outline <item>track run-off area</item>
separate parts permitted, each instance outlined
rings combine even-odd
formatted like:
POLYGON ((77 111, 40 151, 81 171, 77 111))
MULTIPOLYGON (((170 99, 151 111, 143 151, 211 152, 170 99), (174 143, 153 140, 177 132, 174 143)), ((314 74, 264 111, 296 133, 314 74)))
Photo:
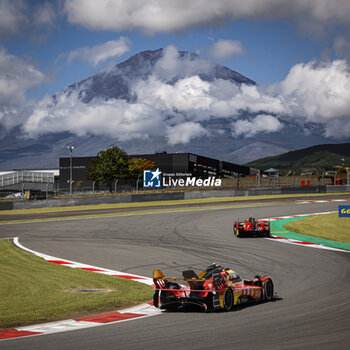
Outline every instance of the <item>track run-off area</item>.
POLYGON ((261 238, 235 238, 232 231, 233 221, 251 216, 266 218, 335 211, 342 202, 332 201, 349 199, 350 195, 320 197, 316 199, 306 196, 296 199, 281 199, 185 204, 166 208, 161 205, 151 207, 108 209, 108 212, 92 211, 81 213, 68 211, 57 216, 53 213, 40 217, 34 217, 42 214, 26 214, 11 221, 10 215, 1 216, 0 238, 18 237, 19 242, 26 248, 55 257, 134 275, 152 277, 153 270, 160 269, 168 276, 180 276, 183 270, 191 269, 201 271, 214 262, 236 270, 242 278, 251 278, 258 274, 267 274, 273 279, 278 297, 273 302, 253 304, 236 308, 229 312, 162 312, 156 316, 72 331, 1 341, 0 349, 152 349, 210 349, 222 347, 230 349, 346 349, 350 341, 350 256, 348 252, 318 249, 261 238))

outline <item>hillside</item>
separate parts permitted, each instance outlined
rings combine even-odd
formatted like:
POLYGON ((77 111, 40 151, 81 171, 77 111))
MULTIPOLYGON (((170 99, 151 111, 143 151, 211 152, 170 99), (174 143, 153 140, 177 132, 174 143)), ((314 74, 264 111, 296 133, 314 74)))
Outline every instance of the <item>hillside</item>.
POLYGON ((334 170, 333 166, 342 165, 341 159, 344 159, 344 165, 350 168, 350 143, 346 143, 342 144, 324 144, 288 152, 280 155, 258 159, 254 161, 245 164, 245 165, 263 170, 273 167, 279 170, 283 176, 290 170, 296 173, 300 173, 301 169, 310 168, 318 168, 324 170, 334 170))

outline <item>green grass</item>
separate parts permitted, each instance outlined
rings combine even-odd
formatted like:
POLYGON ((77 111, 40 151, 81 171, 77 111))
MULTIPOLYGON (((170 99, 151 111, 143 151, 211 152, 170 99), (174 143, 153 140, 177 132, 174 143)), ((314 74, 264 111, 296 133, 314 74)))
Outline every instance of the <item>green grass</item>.
POLYGON ((148 301, 152 299, 153 291, 152 287, 137 282, 124 279, 66 267, 53 264, 13 246, 9 240, 0 240, 0 328, 9 328, 64 319, 72 318, 114 310, 118 308, 129 306, 148 301), (67 291, 72 289, 107 289, 111 292, 91 293, 74 293, 67 291))
POLYGON ((285 228, 293 232, 305 235, 339 242, 350 243, 350 218, 339 218, 337 213, 330 213, 332 214, 319 215, 308 218, 303 219, 290 222, 284 225, 285 228))

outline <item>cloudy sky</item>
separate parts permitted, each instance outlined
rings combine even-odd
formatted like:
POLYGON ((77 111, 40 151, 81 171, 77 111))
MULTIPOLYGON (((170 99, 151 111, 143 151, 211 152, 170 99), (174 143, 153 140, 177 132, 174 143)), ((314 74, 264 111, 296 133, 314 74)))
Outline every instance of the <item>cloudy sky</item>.
POLYGON ((317 124, 323 128, 325 137, 350 140, 350 2, 346 0, 217 0, 64 0, 50 1, 0 0, 0 124, 8 130, 19 125, 27 137, 34 137, 50 131, 72 131, 78 134, 108 134, 122 140, 148 135, 165 136, 170 144, 185 143, 208 132, 202 124, 214 116, 226 117, 234 137, 252 137, 260 132, 275 132, 281 130, 288 119, 317 124), (194 69, 172 86, 155 73, 147 82, 140 82, 132 87, 137 96, 136 103, 94 100, 88 107, 72 96, 68 102, 65 95, 53 106, 52 95, 67 86, 90 76, 141 51, 166 48, 168 62, 180 71, 184 62, 178 59, 178 50, 190 51, 228 67, 257 82, 257 86, 229 86, 224 81, 203 82, 194 69), (238 113, 242 110, 252 114, 242 120, 238 113), (101 119, 109 127, 101 128, 101 119), (150 126, 149 119, 152 115, 154 124, 150 126), (117 113, 121 119, 114 120, 117 113))

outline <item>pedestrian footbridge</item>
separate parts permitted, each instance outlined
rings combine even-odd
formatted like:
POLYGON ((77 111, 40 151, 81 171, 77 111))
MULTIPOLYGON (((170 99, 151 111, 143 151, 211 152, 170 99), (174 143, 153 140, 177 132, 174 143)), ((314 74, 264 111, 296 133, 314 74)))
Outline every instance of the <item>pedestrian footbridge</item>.
POLYGON ((0 190, 18 190, 23 192, 23 190, 39 190, 43 191, 52 190, 54 182, 54 172, 48 172, 30 171, 24 170, 22 171, 16 171, 10 172, 0 175, 0 190))

